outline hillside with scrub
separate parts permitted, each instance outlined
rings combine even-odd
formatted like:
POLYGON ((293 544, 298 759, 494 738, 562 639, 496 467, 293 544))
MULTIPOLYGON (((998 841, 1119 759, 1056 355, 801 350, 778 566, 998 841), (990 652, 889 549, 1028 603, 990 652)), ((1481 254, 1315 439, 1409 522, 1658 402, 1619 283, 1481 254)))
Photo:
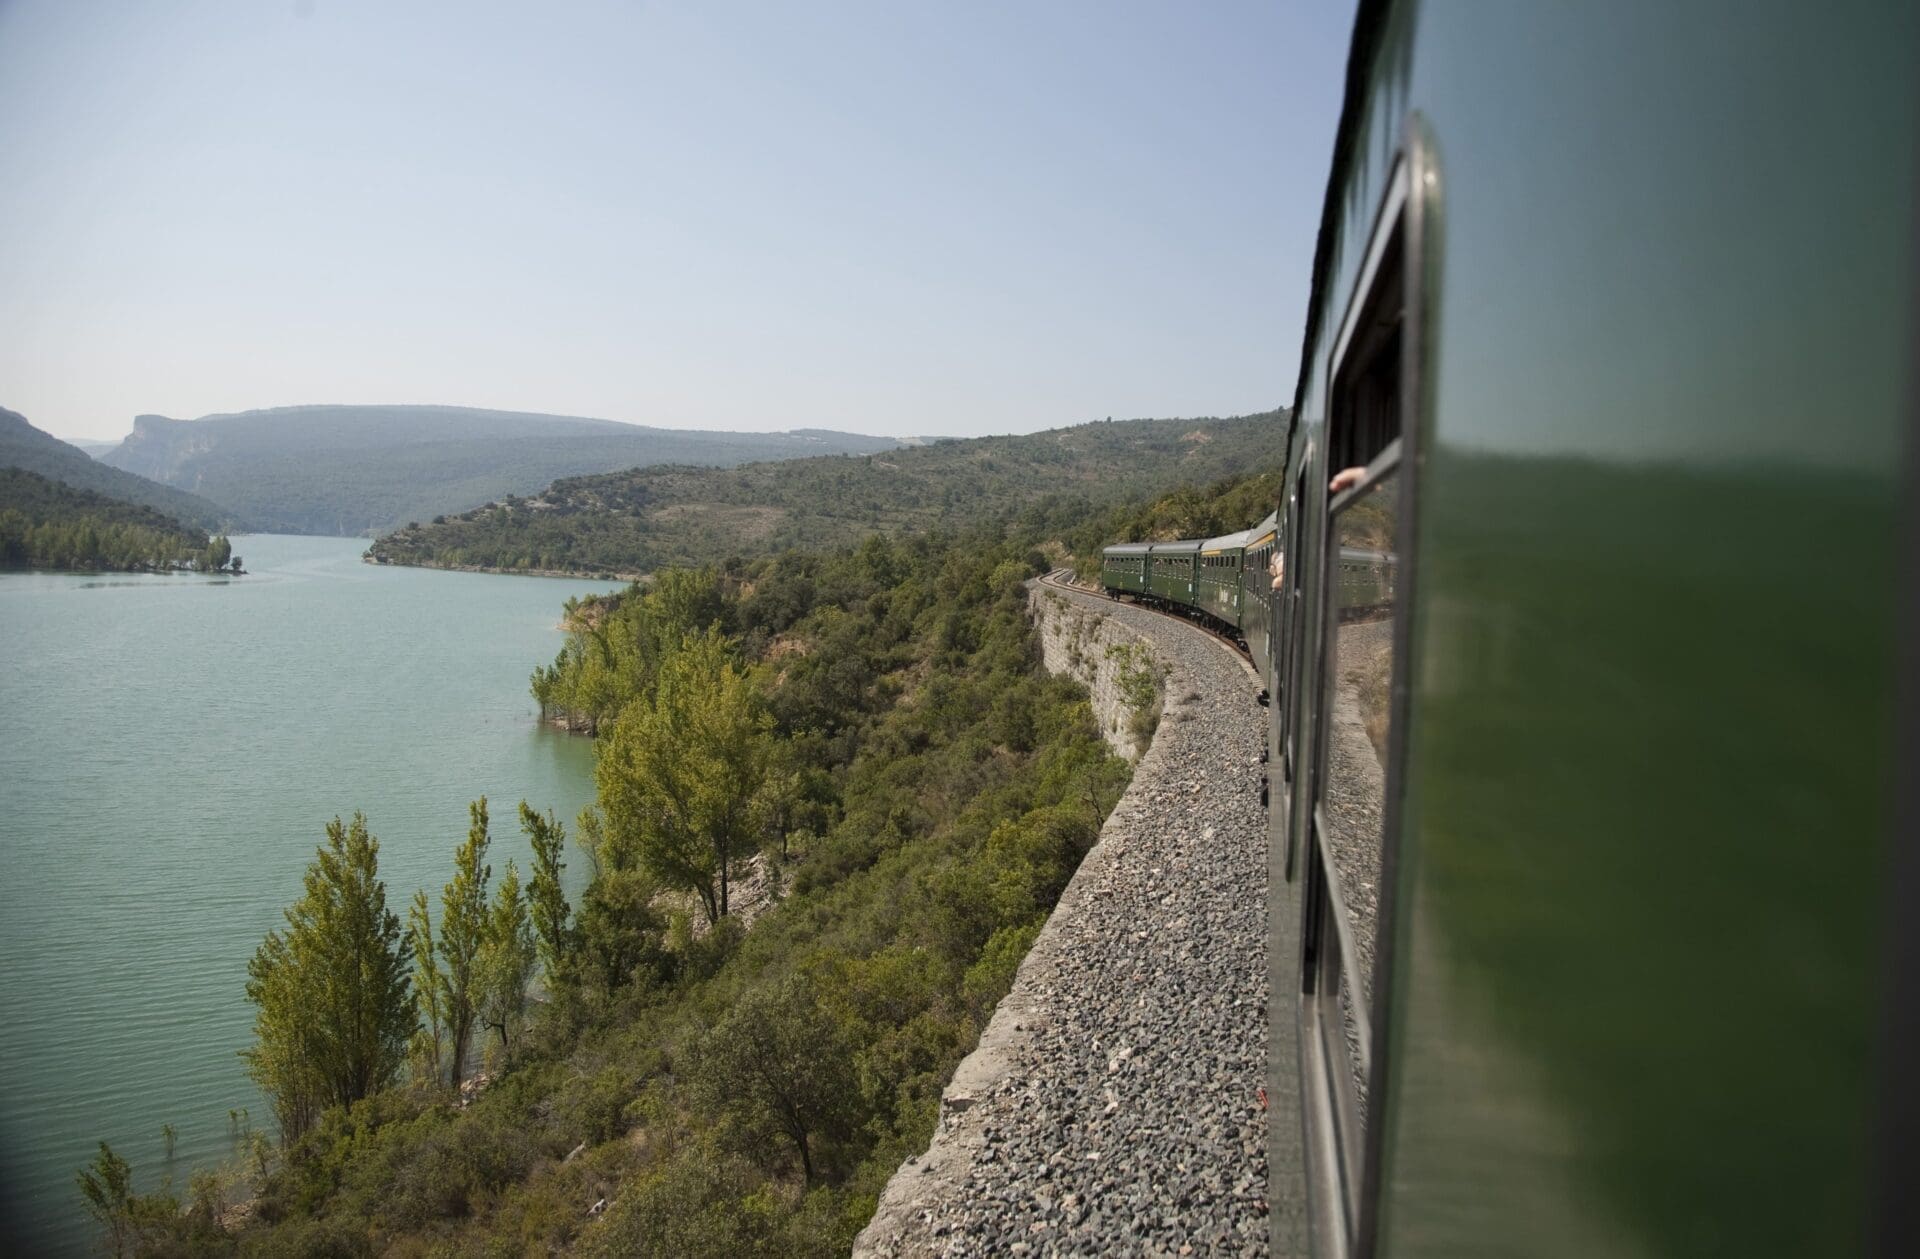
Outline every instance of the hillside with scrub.
POLYGON ((503 499, 469 512, 402 529, 376 541, 367 554, 374 562, 499 570, 635 575, 789 548, 822 549, 858 544, 863 538, 1014 524, 1045 534, 1077 525, 1095 514, 1178 486, 1204 484, 1276 461, 1284 438, 1283 411, 1229 418, 1132 420, 1094 423, 1020 436, 973 438, 862 456, 827 457, 717 469, 654 467, 559 481, 533 497, 503 499))
POLYGON ((1130 777, 1102 739, 1081 687, 1042 669, 1024 583, 1115 528, 1150 531, 1245 514, 1271 489, 1267 478, 1230 477, 1040 531, 1024 526, 867 539, 855 547, 731 557, 710 568, 665 570, 644 587, 566 605, 566 645, 529 679, 546 718, 596 735, 597 803, 569 822, 522 801, 516 817, 535 855, 527 871, 489 861, 499 807, 476 799, 464 829, 449 818, 447 883, 391 905, 378 868, 378 818, 333 821, 284 928, 263 941, 248 974, 257 1023, 248 1066, 273 1104, 279 1141, 258 1131, 244 1160, 171 1191, 134 1194, 135 1170, 106 1146, 78 1178, 87 1206, 122 1253, 676 1256, 845 1255, 900 1162, 927 1147, 947 1080, 970 1049, 1130 777), (570 899, 565 869, 584 864, 591 879, 570 899))

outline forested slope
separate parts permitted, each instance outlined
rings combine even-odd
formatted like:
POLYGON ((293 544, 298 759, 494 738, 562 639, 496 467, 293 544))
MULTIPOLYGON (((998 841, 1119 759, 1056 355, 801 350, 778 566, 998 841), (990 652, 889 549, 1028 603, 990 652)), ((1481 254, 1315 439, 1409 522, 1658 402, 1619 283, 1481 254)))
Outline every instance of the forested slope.
POLYGON ((203 530, 246 527, 244 518, 203 498, 96 461, 85 452, 33 426, 20 414, 0 407, 0 466, 17 468, 106 497, 149 507, 175 520, 203 530))
POLYGON ((889 450, 898 444, 891 439, 815 430, 780 433, 703 432, 646 427, 604 420, 456 407, 327 405, 275 408, 185 421, 152 415, 136 416, 134 432, 102 461, 205 496, 272 531, 353 535, 391 529, 508 495, 534 493, 557 478, 663 462, 718 466, 836 452, 889 450))
POLYGON ((232 557, 225 537, 210 539, 206 533, 146 506, 129 503, 55 481, 17 467, 0 467, 0 567, 84 571, 162 571, 190 566, 204 571, 225 567, 232 557))
POLYGON ((830 457, 718 470, 658 467, 559 481, 534 498, 509 500, 381 537, 368 552, 377 562, 557 571, 639 573, 677 564, 703 564, 769 550, 844 546, 876 534, 910 533, 1021 518, 1081 523, 1099 510, 1182 484, 1202 484, 1275 462, 1285 433, 1283 412, 1240 417, 1102 422, 1026 435, 961 440, 861 457, 830 457))

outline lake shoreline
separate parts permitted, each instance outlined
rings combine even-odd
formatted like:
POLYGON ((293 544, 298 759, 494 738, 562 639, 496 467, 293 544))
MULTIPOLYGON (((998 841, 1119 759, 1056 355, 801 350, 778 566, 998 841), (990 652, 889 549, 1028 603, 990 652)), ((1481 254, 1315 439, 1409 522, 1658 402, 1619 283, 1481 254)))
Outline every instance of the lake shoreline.
POLYGON ((524 576, 582 581, 617 581, 630 583, 648 580, 649 574, 620 572, 508 568, 480 565, 455 565, 416 561, 400 561, 375 558, 364 554, 361 562, 376 566, 399 568, 411 568, 507 576, 524 576))
MULTIPOLYGON (((254 1131, 272 1131, 267 1105, 235 1052, 251 1044, 255 1011, 245 998, 246 964, 294 897, 328 819, 363 811, 380 843, 380 873, 395 898, 440 887, 476 796, 573 817, 594 800, 593 743, 539 726, 527 674, 564 646, 563 604, 623 589, 614 582, 445 580, 404 567, 375 576, 361 564, 365 538, 257 534, 239 545, 249 576, 0 572, 0 615, 16 657, 35 663, 0 676, 0 793, 10 836, 53 835, 59 843, 14 843, 0 897, 0 949, 16 987, 0 1045, 14 1087, 0 1104, 9 1172, 0 1194, 9 1252, 75 1258, 95 1251, 96 1232, 73 1178, 105 1141, 132 1166, 135 1194, 229 1163, 237 1151, 229 1110, 250 1107, 254 1131), (113 966, 60 943, 74 931, 116 940, 113 966)), ((496 815, 494 867, 533 857, 525 834, 496 815)), ((584 859, 568 856, 567 893, 577 900, 587 880, 584 859)))

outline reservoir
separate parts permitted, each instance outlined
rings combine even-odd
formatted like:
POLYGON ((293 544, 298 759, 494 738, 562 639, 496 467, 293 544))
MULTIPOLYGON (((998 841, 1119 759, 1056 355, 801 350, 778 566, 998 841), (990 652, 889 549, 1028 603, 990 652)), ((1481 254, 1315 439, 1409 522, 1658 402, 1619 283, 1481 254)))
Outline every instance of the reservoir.
MULTIPOLYGON (((520 799, 567 822, 592 798, 592 745, 539 726, 528 675, 558 652, 563 601, 613 584, 378 567, 361 562, 365 540, 254 535, 234 539, 250 574, 229 581, 185 576, 0 574, 0 954, 9 1006, 0 1021, 0 1233, 10 1254, 86 1254, 94 1234, 73 1179, 103 1139, 133 1165, 136 1189, 150 1192, 169 1178, 184 1201, 189 1174, 238 1155, 242 1123, 275 1137, 270 1112, 236 1054, 251 1043, 252 1008, 245 999, 246 965, 267 930, 278 928, 330 819, 363 811, 377 839, 390 908, 402 917, 415 888, 427 887, 436 907, 474 797, 490 798, 495 880, 511 856, 527 876, 529 849, 516 818, 520 799), (176 1131, 170 1159, 162 1131, 176 1131)), ((569 844, 569 877, 576 903, 586 858, 569 844)))

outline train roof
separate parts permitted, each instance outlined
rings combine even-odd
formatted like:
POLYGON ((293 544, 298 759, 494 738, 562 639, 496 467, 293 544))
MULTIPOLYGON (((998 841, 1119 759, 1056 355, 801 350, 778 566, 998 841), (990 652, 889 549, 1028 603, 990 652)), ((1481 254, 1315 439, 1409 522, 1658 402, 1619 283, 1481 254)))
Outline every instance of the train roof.
POLYGON ((1277 528, 1278 510, 1250 528, 1229 534, 1207 539, 1188 539, 1160 542, 1138 542, 1113 544, 1103 548, 1102 555, 1131 556, 1154 554, 1182 554, 1233 550, 1267 541, 1277 528))
POLYGON ((1278 513, 1277 509, 1260 522, 1245 531, 1246 537, 1245 546, 1258 546, 1272 539, 1277 532, 1278 522, 1278 513))
POLYGON ((1209 554, 1221 551, 1244 549, 1248 539, 1253 535, 1253 530, 1248 529, 1204 540, 1199 546, 1202 551, 1209 554))

